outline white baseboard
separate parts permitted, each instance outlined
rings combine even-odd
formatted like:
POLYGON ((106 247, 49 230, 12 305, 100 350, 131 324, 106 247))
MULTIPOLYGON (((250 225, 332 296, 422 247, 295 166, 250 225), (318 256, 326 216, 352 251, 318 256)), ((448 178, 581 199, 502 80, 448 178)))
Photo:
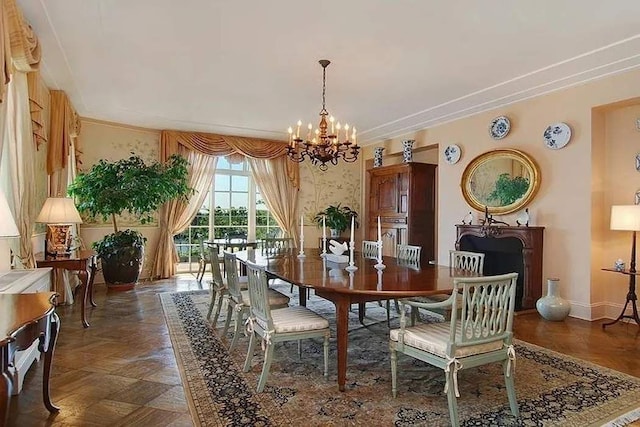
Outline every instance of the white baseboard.
MULTIPOLYGON (((592 304, 586 304, 578 302, 570 301, 571 305, 570 317, 578 318, 583 320, 592 321, 604 319, 616 319, 620 314, 624 306, 624 304, 609 302, 603 302, 592 304)), ((632 309, 628 306, 625 312, 626 315, 632 315, 632 309)))

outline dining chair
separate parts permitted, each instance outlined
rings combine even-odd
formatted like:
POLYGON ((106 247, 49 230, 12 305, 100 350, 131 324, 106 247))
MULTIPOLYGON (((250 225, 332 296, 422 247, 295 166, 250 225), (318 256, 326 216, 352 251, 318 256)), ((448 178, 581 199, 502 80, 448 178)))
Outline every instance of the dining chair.
POLYGON ((420 261, 422 248, 421 246, 400 244, 396 246, 396 258, 405 262, 414 263, 420 261))
MULTIPOLYGON (((473 272, 478 274, 482 274, 485 254, 468 251, 450 250, 450 267, 461 270, 473 272)), ((435 294, 428 297, 416 298, 416 301, 429 303, 446 301, 450 296, 450 294, 435 294)), ((432 310, 430 311, 443 316, 445 320, 449 320, 451 317, 451 308, 449 307, 432 310)), ((418 314, 418 309, 414 309, 412 312, 412 322, 415 322, 415 318, 418 314)))
POLYGON ((447 396, 451 424, 457 427, 459 423, 456 398, 460 396, 458 386, 458 371, 495 362, 502 362, 505 381, 510 408, 514 416, 519 417, 512 369, 515 365, 515 352, 512 342, 512 333, 517 273, 510 273, 502 275, 454 279, 453 292, 446 301, 431 304, 405 300, 400 301, 401 309, 400 328, 391 330, 389 345, 390 351, 393 397, 397 397, 398 352, 402 353, 442 369, 445 375, 444 391, 447 396), (405 305, 428 309, 451 306, 451 318, 449 322, 427 323, 407 327, 405 305), (455 296, 461 291, 461 301, 455 296))
POLYGON ((304 306, 295 306, 271 310, 269 305, 267 277, 265 268, 247 261, 247 268, 250 303, 250 313, 247 322, 247 331, 250 335, 249 346, 244 366, 244 372, 249 372, 257 343, 261 340, 264 357, 263 367, 257 386, 257 392, 263 392, 266 383, 273 357, 274 345, 279 342, 295 340, 299 341, 306 338, 323 338, 324 344, 324 377, 328 376, 328 361, 330 330, 328 321, 324 318, 304 306))
MULTIPOLYGON (((225 251, 223 254, 225 267, 227 274, 226 278, 228 291, 228 302, 226 319, 222 335, 222 337, 226 337, 231 322, 231 318, 234 317, 234 328, 232 341, 229 347, 229 351, 233 350, 237 342, 240 335, 240 329, 244 319, 245 315, 249 313, 249 309, 251 302, 249 292, 246 288, 242 290, 239 276, 236 255, 230 252, 225 251)), ((290 299, 289 297, 273 289, 268 289, 268 299, 269 305, 272 309, 283 308, 288 306, 290 299)))
POLYGON ((210 264, 210 260, 209 256, 205 247, 204 241, 201 240, 199 244, 199 261, 198 271, 196 275, 196 280, 197 278, 198 283, 201 283, 205 273, 208 264, 210 264))
POLYGON ((371 259, 377 259, 378 253, 378 243, 375 241, 362 240, 362 254, 364 258, 371 259))
POLYGON ((212 327, 214 329, 215 329, 222 305, 224 297, 228 294, 228 290, 226 281, 223 278, 221 271, 218 253, 219 249, 217 245, 210 245, 209 249, 212 274, 212 280, 210 284, 210 301, 207 315, 207 319, 211 321, 212 327), (216 309, 212 321, 211 316, 214 306, 216 304, 216 309))
MULTIPOLYGON (((293 238, 265 238, 261 240, 261 246, 262 254, 268 256, 277 256, 288 252, 294 249, 293 238)), ((272 285, 284 284, 290 286, 290 293, 293 293, 294 289, 294 285, 281 279, 269 277, 272 285)))

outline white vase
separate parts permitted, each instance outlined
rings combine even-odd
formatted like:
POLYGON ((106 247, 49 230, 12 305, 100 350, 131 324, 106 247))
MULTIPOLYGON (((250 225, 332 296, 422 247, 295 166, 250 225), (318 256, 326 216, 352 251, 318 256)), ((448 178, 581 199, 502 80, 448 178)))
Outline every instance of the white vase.
POLYGON ((569 302, 560 296, 558 291, 559 279, 555 278, 549 278, 547 281, 547 295, 539 299, 536 303, 537 310, 544 319, 552 321, 562 321, 567 317, 570 311, 571 307, 569 302))

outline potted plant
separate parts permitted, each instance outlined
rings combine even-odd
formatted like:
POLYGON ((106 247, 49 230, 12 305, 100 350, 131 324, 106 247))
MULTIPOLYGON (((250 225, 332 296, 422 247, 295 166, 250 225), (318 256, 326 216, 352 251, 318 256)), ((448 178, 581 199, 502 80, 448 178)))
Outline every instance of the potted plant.
POLYGON ((177 155, 171 156, 166 164, 155 162, 147 166, 139 156, 133 156, 114 162, 101 160, 88 171, 78 175, 68 189, 68 193, 75 198, 79 210, 88 214, 92 217, 100 217, 104 220, 111 218, 115 232, 92 244, 100 261, 105 282, 111 287, 123 290, 132 288, 138 280, 142 267, 146 238, 139 232, 129 229, 121 231, 117 227, 116 216, 127 211, 139 218, 142 225, 152 220, 152 215, 162 204, 177 198, 185 198, 193 191, 188 185, 188 163, 185 158, 177 155))
POLYGON ((342 206, 339 202, 337 205, 330 205, 325 209, 317 213, 313 220, 321 228, 323 224, 323 218, 325 218, 325 225, 331 229, 331 237, 337 237, 350 226, 352 216, 356 219, 355 224, 356 228, 358 224, 357 220, 358 214, 350 208, 346 206, 342 206))

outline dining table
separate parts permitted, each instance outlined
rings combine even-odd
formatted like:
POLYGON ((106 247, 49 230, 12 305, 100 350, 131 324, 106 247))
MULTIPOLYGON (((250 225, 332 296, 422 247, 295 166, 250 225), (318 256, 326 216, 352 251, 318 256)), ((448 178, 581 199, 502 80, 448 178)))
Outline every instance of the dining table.
POLYGON ((336 310, 337 350, 337 383, 340 391, 345 391, 347 365, 349 308, 354 303, 363 304, 367 302, 414 297, 421 297, 452 292, 454 278, 476 276, 476 273, 439 265, 424 265, 410 263, 390 257, 383 257, 382 262, 383 268, 376 268, 377 260, 365 258, 359 253, 354 253, 353 262, 356 271, 348 271, 349 263, 335 263, 322 256, 317 249, 305 249, 305 257, 299 257, 296 250, 287 250, 274 255, 263 253, 260 249, 249 249, 236 253, 236 258, 243 264, 251 263, 264 267, 268 276, 283 280, 299 287, 299 305, 306 306, 307 289, 313 289, 316 295, 334 303, 336 310))

